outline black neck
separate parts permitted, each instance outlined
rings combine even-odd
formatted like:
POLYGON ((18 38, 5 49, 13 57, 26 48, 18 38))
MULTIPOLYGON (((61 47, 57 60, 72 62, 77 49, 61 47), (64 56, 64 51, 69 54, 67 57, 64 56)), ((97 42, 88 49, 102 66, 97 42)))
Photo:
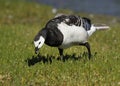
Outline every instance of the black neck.
POLYGON ((44 29, 42 29, 42 31, 41 29, 35 37, 34 40, 35 41, 39 40, 40 36, 44 37, 45 39, 46 37, 46 33, 48 32, 44 29))

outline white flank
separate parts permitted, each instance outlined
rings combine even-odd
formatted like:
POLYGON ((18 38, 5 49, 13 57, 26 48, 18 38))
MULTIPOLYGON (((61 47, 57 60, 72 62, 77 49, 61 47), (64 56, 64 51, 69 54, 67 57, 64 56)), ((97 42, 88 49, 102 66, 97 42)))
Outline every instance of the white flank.
POLYGON ((78 45, 79 43, 83 43, 87 41, 88 37, 88 33, 87 32, 83 27, 79 26, 79 27, 74 25, 70 26, 62 22, 59 24, 58 25, 58 29, 62 32, 63 36, 64 36, 62 46, 61 44, 60 48, 67 48, 74 45, 78 45))

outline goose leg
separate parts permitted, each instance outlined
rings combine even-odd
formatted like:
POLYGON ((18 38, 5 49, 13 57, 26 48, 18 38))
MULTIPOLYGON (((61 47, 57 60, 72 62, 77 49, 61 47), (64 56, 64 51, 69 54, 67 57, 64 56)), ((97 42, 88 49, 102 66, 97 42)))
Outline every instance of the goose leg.
POLYGON ((88 57, 90 61, 91 55, 90 44, 87 42, 83 43, 80 43, 80 45, 85 46, 87 48, 88 52, 88 57))
POLYGON ((63 49, 58 48, 60 56, 59 60, 60 59, 63 60, 63 49))

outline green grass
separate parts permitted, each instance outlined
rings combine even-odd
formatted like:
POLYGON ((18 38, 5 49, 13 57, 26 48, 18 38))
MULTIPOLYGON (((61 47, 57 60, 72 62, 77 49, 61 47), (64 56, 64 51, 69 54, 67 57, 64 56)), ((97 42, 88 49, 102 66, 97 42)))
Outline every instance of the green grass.
MULTIPOLYGON (((57 49, 45 45, 41 48, 40 52, 43 57, 44 62, 38 58, 33 58, 34 52, 34 47, 32 43, 34 37, 40 29, 44 26, 47 21, 55 16, 51 11, 52 7, 45 6, 43 5, 30 2, 26 2, 18 0, 1 0, 0 3, 0 58, 0 86, 119 86, 120 84, 120 38, 119 30, 120 26, 119 24, 119 19, 114 17, 101 15, 94 15, 94 17, 90 17, 90 15, 85 13, 76 13, 76 14, 84 16, 91 18, 94 22, 100 22, 106 23, 111 26, 111 29, 107 31, 98 31, 94 34, 93 34, 89 40, 89 41, 91 45, 92 54, 93 56, 91 60, 89 61, 86 54, 86 48, 77 46, 70 48, 65 50, 64 54, 68 59, 64 62, 56 60, 56 59, 59 55, 57 49), (118 20, 116 23, 112 22, 115 18, 116 19, 118 20), (29 63, 34 63, 33 65, 29 66, 28 67, 29 63)), ((68 14, 74 13, 74 12, 67 10, 59 10, 59 12, 62 12, 68 14)))

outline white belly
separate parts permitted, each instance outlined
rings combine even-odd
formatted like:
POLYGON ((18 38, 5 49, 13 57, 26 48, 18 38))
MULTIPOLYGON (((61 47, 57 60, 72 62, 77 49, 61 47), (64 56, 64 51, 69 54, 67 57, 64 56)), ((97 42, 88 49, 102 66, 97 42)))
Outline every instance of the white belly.
POLYGON ((63 40, 61 47, 60 45, 59 48, 66 48, 70 47, 74 45, 78 45, 79 43, 83 43, 87 41, 88 35, 87 31, 82 27, 80 25, 79 27, 74 25, 70 26, 62 22, 63 23, 58 24, 58 28, 62 33, 64 37, 63 40))

